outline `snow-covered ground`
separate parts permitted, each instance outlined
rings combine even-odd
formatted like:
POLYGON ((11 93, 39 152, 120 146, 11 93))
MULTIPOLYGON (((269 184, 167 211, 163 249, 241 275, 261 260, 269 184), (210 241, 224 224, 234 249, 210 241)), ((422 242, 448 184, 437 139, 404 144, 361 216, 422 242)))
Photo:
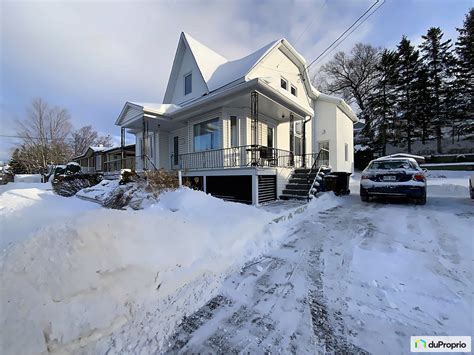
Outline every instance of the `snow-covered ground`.
POLYGON ((0 293, 2 297, 0 320, 2 354, 34 354, 48 351, 73 352, 85 346, 93 353, 100 352, 102 344, 113 333, 121 340, 120 332, 137 332, 137 323, 147 319, 148 327, 140 330, 140 340, 155 339, 152 346, 156 349, 181 317, 194 311, 216 294, 223 279, 232 269, 270 249, 274 248, 285 235, 284 223, 271 223, 277 215, 266 211, 245 205, 226 202, 196 191, 185 189, 163 194, 158 203, 140 211, 107 210, 95 203, 53 195, 48 185, 8 184, 3 187, 0 196, 1 233, 3 250, 0 257, 1 271, 0 293))
POLYGON ((47 184, 8 184, 0 189, 0 207, 2 250, 0 257, 1 277, 0 347, 5 354, 53 352, 96 353, 150 353, 158 351, 225 352, 291 352, 408 353, 410 335, 473 335, 473 242, 474 202, 469 199, 467 173, 437 171, 430 175, 427 205, 419 206, 397 202, 361 202, 358 196, 358 173, 351 181, 352 194, 344 197, 324 194, 304 208, 298 203, 274 204, 260 208, 225 202, 185 189, 164 194, 159 202, 141 211, 106 210, 95 204, 75 198, 59 197, 44 189, 47 184))

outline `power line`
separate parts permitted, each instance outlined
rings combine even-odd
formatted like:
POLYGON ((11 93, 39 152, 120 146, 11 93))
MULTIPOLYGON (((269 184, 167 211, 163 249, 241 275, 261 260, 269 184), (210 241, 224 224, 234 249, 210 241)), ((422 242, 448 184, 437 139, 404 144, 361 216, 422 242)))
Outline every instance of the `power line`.
POLYGON ((374 6, 380 2, 380 0, 376 0, 376 2, 371 5, 363 14, 346 29, 339 37, 335 40, 317 57, 308 65, 306 66, 305 70, 310 69, 308 68, 312 65, 320 58, 335 44, 348 32, 368 13, 369 13, 374 6))
POLYGON ((73 140, 75 139, 71 137, 57 138, 52 138, 42 137, 44 138, 38 137, 33 137, 14 135, 8 135, 0 134, 0 137, 5 138, 27 139, 40 140, 52 141, 57 140, 73 140))
POLYGON ((325 55, 315 62, 316 63, 320 62, 336 49, 342 42, 346 39, 366 21, 383 5, 385 4, 386 0, 382 0, 384 1, 377 7, 362 21, 345 36, 341 41, 328 52, 325 55))
MULTIPOLYGON (((316 19, 316 17, 315 15, 306 27, 293 43, 295 45, 301 39, 305 32, 309 29, 316 19)), ((321 9, 321 13, 322 13, 327 4, 328 0, 325 0, 323 5, 321 9)), ((282 58, 276 67, 278 68, 281 63, 283 62, 284 58, 282 58)))

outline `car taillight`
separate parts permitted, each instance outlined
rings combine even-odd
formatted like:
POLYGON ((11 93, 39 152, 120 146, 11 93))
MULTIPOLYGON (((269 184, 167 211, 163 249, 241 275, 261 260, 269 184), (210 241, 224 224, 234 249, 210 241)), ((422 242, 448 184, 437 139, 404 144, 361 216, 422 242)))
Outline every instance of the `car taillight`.
POLYGON ((421 181, 421 182, 425 181, 425 178, 424 174, 420 173, 416 173, 415 175, 414 173, 413 180, 417 181, 421 181))
POLYGON ((369 179, 371 177, 369 176, 370 175, 364 174, 361 176, 361 180, 369 179))

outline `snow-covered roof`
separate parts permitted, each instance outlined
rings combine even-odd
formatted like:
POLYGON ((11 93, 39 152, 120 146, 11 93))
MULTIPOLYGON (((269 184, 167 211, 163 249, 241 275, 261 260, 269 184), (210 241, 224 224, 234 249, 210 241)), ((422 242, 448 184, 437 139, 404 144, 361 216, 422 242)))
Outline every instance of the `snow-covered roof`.
POLYGON ((185 32, 183 32, 183 35, 186 40, 193 55, 204 79, 206 83, 207 83, 218 67, 225 63, 227 63, 227 59, 221 55, 204 45, 185 32))
POLYGON ((242 58, 224 63, 218 67, 210 78, 206 83, 208 87, 209 91, 213 91, 237 80, 247 75, 250 71, 274 46, 278 44, 281 40, 277 40, 272 42, 252 53, 242 58))
POLYGON ((103 151, 109 147, 99 146, 92 146, 88 148, 92 150, 95 152, 99 152, 103 151))
POLYGON ((283 39, 275 40, 252 53, 242 58, 234 60, 228 60, 224 57, 195 39, 187 33, 183 32, 182 35, 192 53, 197 65, 210 92, 227 85, 245 76, 274 46, 283 41, 283 39))
POLYGON ((144 111, 152 112, 160 115, 164 115, 169 114, 181 108, 181 106, 176 105, 172 104, 152 103, 147 103, 129 102, 132 104, 142 107, 144 111))

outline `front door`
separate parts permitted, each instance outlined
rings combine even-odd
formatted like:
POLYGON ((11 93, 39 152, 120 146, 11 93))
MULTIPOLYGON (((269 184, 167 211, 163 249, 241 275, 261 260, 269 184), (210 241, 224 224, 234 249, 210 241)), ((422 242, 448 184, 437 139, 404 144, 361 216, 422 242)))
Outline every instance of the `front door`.
POLYGON ((177 136, 175 136, 173 142, 174 149, 173 150, 173 162, 175 166, 178 165, 179 161, 179 137, 177 136))

